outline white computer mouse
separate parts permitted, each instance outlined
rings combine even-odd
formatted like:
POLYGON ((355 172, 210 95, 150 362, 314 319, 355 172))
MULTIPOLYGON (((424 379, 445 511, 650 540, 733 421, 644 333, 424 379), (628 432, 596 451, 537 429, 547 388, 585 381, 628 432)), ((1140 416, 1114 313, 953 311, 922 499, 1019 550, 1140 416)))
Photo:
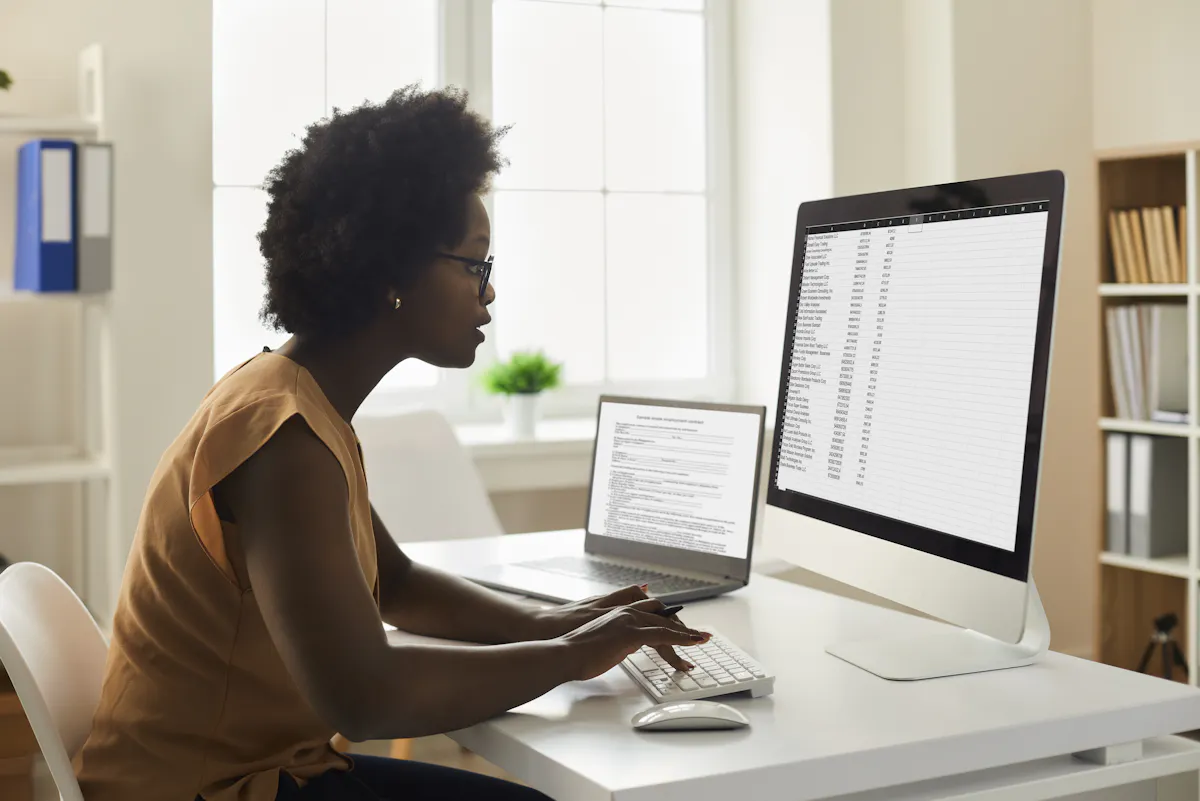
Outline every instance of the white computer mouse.
POLYGON ((644 731, 668 731, 734 729, 749 726, 749 720, 741 712, 726 704, 707 700, 670 701, 651 707, 635 715, 632 721, 633 728, 644 731))

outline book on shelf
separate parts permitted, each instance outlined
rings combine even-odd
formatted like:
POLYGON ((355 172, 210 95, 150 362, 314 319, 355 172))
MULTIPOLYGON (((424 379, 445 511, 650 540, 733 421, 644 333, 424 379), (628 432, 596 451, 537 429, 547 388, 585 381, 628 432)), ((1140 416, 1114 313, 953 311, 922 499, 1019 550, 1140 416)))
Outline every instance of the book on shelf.
POLYGON ((1109 431, 1106 435, 1106 502, 1105 547, 1108 552, 1146 559, 1155 559, 1187 553, 1187 439, 1109 431))
POLYGON ((1107 229, 1111 255, 1112 276, 1117 283, 1187 283, 1186 256, 1186 206, 1176 207, 1165 205, 1126 209, 1113 209, 1108 212, 1107 229))
POLYGON ((1186 306, 1178 303, 1133 303, 1106 307, 1105 312, 1106 341, 1111 394, 1116 415, 1122 419, 1186 424, 1190 422, 1187 385, 1187 325, 1186 306))

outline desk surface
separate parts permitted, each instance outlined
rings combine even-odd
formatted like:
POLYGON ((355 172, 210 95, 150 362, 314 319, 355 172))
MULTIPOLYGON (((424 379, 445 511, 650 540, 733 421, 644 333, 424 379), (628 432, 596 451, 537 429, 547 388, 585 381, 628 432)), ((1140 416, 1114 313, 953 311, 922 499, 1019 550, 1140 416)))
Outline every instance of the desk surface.
MULTIPOLYGON (((832 640, 922 633, 944 625, 756 574, 747 588, 720 598, 691 604, 681 616, 691 627, 717 627, 776 674, 775 694, 761 699, 738 698, 728 701, 750 717, 750 729, 720 732, 639 733, 630 728, 630 718, 651 703, 618 667, 598 679, 564 685, 508 714, 452 734, 456 740, 557 799, 694 799, 822 798, 1019 763, 1166 734, 1200 729, 1200 691, 1180 684, 1052 652, 1042 662, 1028 667, 918 682, 887 682, 823 652, 832 640)), ((580 552, 582 532, 553 532, 438 543, 410 543, 402 546, 414 560, 452 571, 456 565, 580 552)))

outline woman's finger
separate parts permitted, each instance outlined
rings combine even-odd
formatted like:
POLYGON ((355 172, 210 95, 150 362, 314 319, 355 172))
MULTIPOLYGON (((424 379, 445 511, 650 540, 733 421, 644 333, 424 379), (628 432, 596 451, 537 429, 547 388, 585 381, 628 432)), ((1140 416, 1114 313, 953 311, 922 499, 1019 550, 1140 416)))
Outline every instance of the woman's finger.
POLYGON ((695 666, 682 657, 672 646, 658 646, 656 649, 657 653, 669 664, 678 671, 688 672, 693 670, 695 666))
POLYGON ((685 636, 699 636, 698 642, 705 642, 711 637, 709 633, 687 627, 676 618, 667 618, 637 609, 635 605, 629 607, 638 625, 645 628, 665 628, 685 636))
POLYGON ((597 600, 598 605, 604 607, 613 607, 630 605, 640 601, 646 600, 647 596, 645 590, 646 585, 632 585, 621 589, 602 597, 597 600))
MULTIPOLYGON (((641 612, 656 614, 667 607, 658 599, 654 598, 642 598, 644 599, 629 604, 630 607, 641 612)), ((663 618, 669 620, 673 618, 663 618)))
POLYGON ((693 646, 706 642, 710 635, 689 630, 679 630, 664 626, 645 626, 638 629, 638 634, 643 644, 650 645, 657 648, 661 646, 693 646))

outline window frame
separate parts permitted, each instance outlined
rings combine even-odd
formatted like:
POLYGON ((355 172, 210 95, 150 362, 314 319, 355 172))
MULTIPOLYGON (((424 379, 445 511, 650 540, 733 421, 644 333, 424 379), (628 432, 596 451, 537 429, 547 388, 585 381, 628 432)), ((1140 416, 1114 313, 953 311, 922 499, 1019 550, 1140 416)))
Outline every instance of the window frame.
MULTIPOLYGON (((728 402, 735 395, 734 343, 734 309, 732 175, 733 143, 731 0, 707 0, 703 14, 705 26, 705 73, 706 172, 707 272, 708 308, 707 377, 700 379, 571 383, 567 364, 567 383, 542 397, 542 411, 546 417, 593 417, 598 396, 602 393, 728 402)), ((472 108, 490 118, 492 114, 492 0, 439 0, 438 86, 457 85, 468 91, 472 108)), ((435 407, 456 423, 500 422, 504 399, 485 394, 479 378, 498 355, 491 336, 478 348, 476 363, 468 369, 441 369, 438 382, 431 387, 380 387, 363 403, 361 414, 381 418, 417 407, 435 407)), ((508 263, 500 252, 499 287, 508 263)), ((493 195, 483 198, 489 214, 494 216, 493 195)), ((502 314, 496 315, 495 326, 503 325, 502 314)))

